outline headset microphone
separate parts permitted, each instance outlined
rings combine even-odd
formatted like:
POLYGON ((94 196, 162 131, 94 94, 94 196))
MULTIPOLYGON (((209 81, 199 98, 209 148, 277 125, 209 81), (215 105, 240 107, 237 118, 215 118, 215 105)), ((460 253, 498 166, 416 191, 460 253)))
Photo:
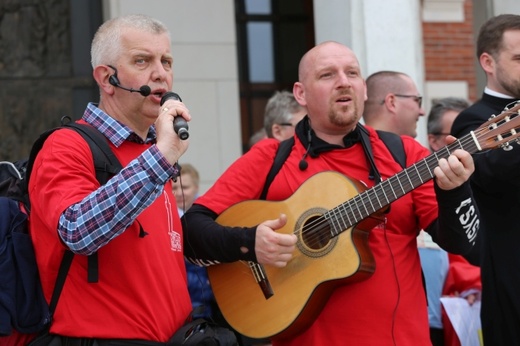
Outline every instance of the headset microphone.
MULTIPOLYGON (((177 133, 181 140, 185 140, 188 139, 189 135, 188 129, 189 129, 188 123, 186 121, 182 116, 175 116, 174 119, 173 124, 175 132, 177 133)), ((160 103, 161 106, 169 99, 177 100, 182 102, 182 100, 178 94, 173 92, 166 92, 162 97, 160 103)))
POLYGON ((114 84, 110 83, 113 85, 124 90, 126 90, 132 92, 137 92, 141 94, 141 95, 145 97, 149 95, 150 95, 151 91, 150 87, 146 85, 141 86, 138 90, 131 88, 126 88, 118 84, 114 84))
POLYGON ((302 171, 306 170, 308 168, 308 164, 305 159, 307 155, 308 154, 304 154, 304 155, 300 161, 299 164, 299 169, 302 171))
POLYGON ((306 151, 302 157, 302 158, 299 163, 299 169, 302 171, 306 170, 308 168, 308 164, 306 160, 306 158, 310 151, 312 139, 312 137, 310 127, 307 132, 307 139, 308 143, 307 146, 306 151))
POLYGON ((107 65, 115 71, 114 74, 109 77, 109 83, 114 86, 130 92, 137 92, 141 94, 141 95, 145 97, 150 95, 151 93, 151 89, 149 86, 145 85, 142 86, 138 89, 128 88, 121 86, 119 80, 117 76, 117 69, 111 65, 107 65))

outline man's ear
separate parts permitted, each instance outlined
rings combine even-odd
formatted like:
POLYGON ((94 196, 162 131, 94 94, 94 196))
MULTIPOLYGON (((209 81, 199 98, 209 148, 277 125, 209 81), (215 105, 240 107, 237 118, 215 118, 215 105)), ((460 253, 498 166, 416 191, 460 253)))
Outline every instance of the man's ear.
POLYGON ((107 66, 105 65, 99 65, 94 68, 93 72, 93 76, 97 83, 100 89, 104 92, 108 94, 113 94, 115 89, 115 85, 114 87, 109 81, 110 77, 114 74, 114 71, 107 66))
POLYGON ((273 124, 271 128, 273 138, 278 139, 276 140, 281 140, 281 138, 282 126, 278 124, 273 124))
POLYGON ((295 82, 293 86, 293 94, 297 102, 304 107, 306 106, 306 102, 304 89, 302 83, 298 82, 295 82))
POLYGON ((394 94, 390 93, 387 93, 384 99, 384 106, 389 110, 393 112, 395 112, 396 108, 396 98, 394 94))
POLYGON ((479 61, 482 68, 486 73, 493 73, 495 68, 495 59, 489 53, 483 52, 479 58, 479 61))
POLYGON ((432 143, 435 143, 436 137, 436 136, 432 134, 429 134, 427 135, 429 147, 432 148, 432 143))

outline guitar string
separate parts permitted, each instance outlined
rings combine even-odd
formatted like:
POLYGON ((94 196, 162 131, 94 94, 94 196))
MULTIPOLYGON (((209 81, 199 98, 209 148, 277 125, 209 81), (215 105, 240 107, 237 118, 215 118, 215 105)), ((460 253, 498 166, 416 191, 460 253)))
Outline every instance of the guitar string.
MULTIPOLYGON (((450 153, 450 147, 456 148, 459 143, 464 149, 468 143, 473 144, 476 148, 476 144, 471 135, 468 135, 450 145, 445 147, 413 165, 387 180, 397 180, 400 184, 404 175, 408 178, 409 182, 405 184, 406 188, 414 188, 415 183, 411 180, 419 177, 421 184, 429 180, 433 177, 433 165, 437 166, 438 158, 440 151, 447 151, 448 157, 450 153), (421 177, 425 177, 426 173, 428 173, 429 178, 423 182, 421 177), (416 175, 411 169, 415 169, 416 175)), ((373 186, 374 188, 357 195, 347 202, 350 206, 352 212, 359 215, 354 221, 339 227, 340 231, 336 235, 351 227, 358 222, 374 213, 369 211, 363 213, 358 206, 353 210, 351 203, 357 203, 357 200, 368 200, 372 206, 374 212, 384 207, 374 190, 380 189, 386 198, 386 202, 385 207, 390 202, 385 191, 386 184, 373 186), (372 201, 377 202, 379 203, 379 208, 374 208, 372 201), (370 197, 370 193, 374 193, 376 200, 370 197)), ((317 233, 322 228, 328 229, 328 222, 326 217, 322 216, 309 224, 308 231, 317 233)), ((475 129, 474 134, 477 139, 482 139, 489 130, 489 126, 475 129)), ((508 115, 516 113, 515 111, 508 111, 497 117, 490 125, 497 122, 509 122, 510 119, 502 120, 508 115)), ((342 209, 345 205, 345 203, 326 213, 336 215, 332 212, 336 209, 342 209)), ((324 237, 319 234, 316 236, 306 238, 314 242, 318 237, 324 237)), ((392 190, 395 199, 399 198, 396 193, 391 184, 388 185, 392 190)), ((406 194, 405 188, 401 184, 402 195, 406 194)), ((512 130, 506 130, 505 134, 512 130)), ((346 217, 350 220, 347 212, 346 217)), ((336 236, 331 233, 330 237, 336 236)), ((519 134, 512 138, 517 138, 519 134)), ((361 204, 366 206, 366 202, 361 204)))
MULTIPOLYGON (((319 239, 323 239, 324 234, 319 232, 334 229, 329 222, 336 218, 339 231, 329 232, 330 238, 333 238, 371 215, 434 177, 433 170, 437 165, 439 158, 448 157, 454 149, 465 148, 471 144, 476 148, 476 144, 470 133, 462 138, 417 162, 379 184, 368 190, 366 190, 347 201, 332 209, 308 223, 303 225, 302 235, 311 234, 304 237, 307 242, 312 243, 316 243, 319 239), (386 203, 382 203, 376 192, 379 188, 386 198, 386 203), (392 187, 392 180, 399 182, 401 191, 396 192, 392 187), (394 196, 389 199, 385 189, 389 187, 394 196), (367 200, 371 206, 371 210, 367 210, 367 200), (351 222, 350 219, 348 209, 353 215, 351 222), (360 208, 358 204, 364 206, 365 212, 360 208), (338 221, 348 219, 348 223, 338 221), (447 153, 444 155, 438 155, 444 152, 447 153), (329 218, 324 215, 330 214, 329 218), (374 196, 370 197, 371 192, 374 196)), ((476 129, 473 133, 477 139, 481 139, 485 137, 485 133, 489 132, 488 126, 476 129)), ((294 230, 295 234, 299 233, 299 230, 294 230)))
MULTIPOLYGON (((434 165, 436 166, 439 159, 439 153, 446 150, 448 155, 457 147, 466 148, 469 144, 473 144, 476 148, 476 144, 470 133, 462 138, 419 161, 402 171, 386 180, 386 184, 380 184, 355 196, 348 201, 330 210, 326 213, 335 216, 339 213, 335 210, 340 210, 339 215, 344 217, 336 217, 336 219, 341 220, 349 219, 349 224, 339 225, 339 230, 333 234, 329 233, 331 238, 338 235, 377 211, 384 207, 375 192, 378 188, 382 191, 387 200, 385 206, 391 203, 384 190, 387 184, 391 189, 394 195, 395 200, 419 186, 418 182, 414 183, 411 179, 419 177, 421 185, 434 177, 433 171, 434 165), (401 191, 399 197, 392 187, 391 180, 396 180, 401 184, 401 191), (358 215, 354 222, 351 222, 346 211, 348 206, 353 214, 358 215), (358 206, 353 209, 352 204, 357 204, 358 200, 365 208, 366 213, 363 213, 358 206), (366 203, 362 203, 364 200, 368 200, 372 207, 372 212, 366 209, 366 203), (401 183, 404 175, 409 182, 403 187, 401 183), (379 208, 374 208, 372 201, 377 202, 379 203, 379 208), (376 200, 370 197, 370 193, 374 193, 376 200), (422 177, 426 177, 427 174, 428 180, 422 181, 422 177), (414 175, 412 168, 416 171, 414 175)), ((308 237, 304 238, 312 243, 323 237, 319 230, 328 230, 330 224, 326 216, 322 215, 304 226, 302 233, 313 233, 308 237)), ((491 124, 487 126, 483 126, 477 129, 473 133, 476 139, 480 139, 484 138, 486 133, 489 132, 490 125, 495 124, 498 122, 509 122, 506 116, 518 113, 514 110, 508 110, 497 116, 491 124)), ((294 233, 299 233, 296 229, 294 233)))
MULTIPOLYGON (((434 161, 436 165, 438 160, 437 155, 432 155, 432 157, 428 157, 407 168, 396 175, 391 177, 380 184, 355 196, 348 201, 326 212, 332 217, 321 216, 307 224, 302 231, 302 233, 310 233, 311 235, 304 238, 311 242, 315 242, 324 235, 318 231, 330 229, 328 219, 332 220, 334 216, 338 215, 343 216, 338 219, 349 219, 349 223, 342 225, 338 223, 341 231, 328 234, 332 237, 336 236, 342 231, 351 227, 358 222, 369 216, 380 209, 384 206, 378 198, 377 200, 379 204, 377 208, 373 206, 377 199, 370 198, 370 193, 375 193, 375 189, 381 189, 392 180, 397 180, 399 183, 404 181, 403 177, 407 178, 408 182, 405 186, 401 186, 401 190, 398 195, 393 189, 394 195, 394 200, 406 193, 405 189, 413 185, 410 174, 406 174, 413 169, 417 172, 422 172, 423 176, 425 172, 424 168, 418 171, 417 166, 422 163, 424 167, 425 160, 434 161), (348 210, 352 212, 354 221, 350 221, 348 210), (363 201, 369 201, 371 210, 368 210, 367 203, 363 201), (364 210, 360 209, 359 205, 365 206, 364 210)), ((429 175, 433 174, 429 168, 428 170, 429 175)))

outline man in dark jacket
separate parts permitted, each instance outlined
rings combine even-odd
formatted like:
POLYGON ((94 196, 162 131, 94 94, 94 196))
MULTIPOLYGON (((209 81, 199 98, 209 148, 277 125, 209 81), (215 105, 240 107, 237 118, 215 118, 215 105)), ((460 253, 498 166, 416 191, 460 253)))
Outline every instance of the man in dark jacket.
MULTIPOLYGON (((483 288, 481 315, 484 345, 520 345, 520 270, 520 254, 517 249, 520 238, 520 226, 518 220, 518 211, 520 207, 520 145, 511 142, 513 150, 494 150, 474 155, 476 169, 471 179, 473 189, 481 214, 480 262, 483 288)), ((520 99, 520 15, 499 15, 487 21, 481 28, 477 43, 477 57, 487 77, 487 84, 481 99, 463 112, 456 118, 451 131, 454 136, 459 137, 475 129, 489 119, 492 114, 497 115, 520 99)))

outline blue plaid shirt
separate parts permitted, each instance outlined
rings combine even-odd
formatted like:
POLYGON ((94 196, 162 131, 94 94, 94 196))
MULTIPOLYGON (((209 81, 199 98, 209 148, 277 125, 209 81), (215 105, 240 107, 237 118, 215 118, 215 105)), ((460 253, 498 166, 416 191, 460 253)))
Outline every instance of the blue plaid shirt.
MULTIPOLYGON (((67 208, 59 219, 58 231, 62 240, 73 252, 84 255, 90 255, 126 230, 140 214, 146 208, 162 193, 165 183, 179 172, 177 167, 170 164, 159 151, 156 146, 152 145, 105 184, 79 202, 67 208)), ((98 108, 96 104, 89 103, 83 115, 83 120, 95 127, 103 134, 118 148, 125 140, 141 143, 155 143, 156 139, 155 127, 151 126, 145 142, 129 128, 111 117, 98 108)))

